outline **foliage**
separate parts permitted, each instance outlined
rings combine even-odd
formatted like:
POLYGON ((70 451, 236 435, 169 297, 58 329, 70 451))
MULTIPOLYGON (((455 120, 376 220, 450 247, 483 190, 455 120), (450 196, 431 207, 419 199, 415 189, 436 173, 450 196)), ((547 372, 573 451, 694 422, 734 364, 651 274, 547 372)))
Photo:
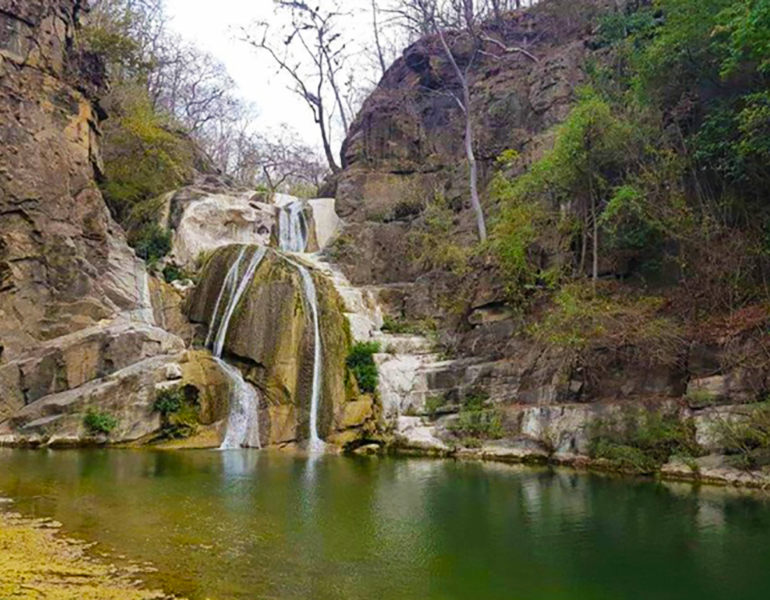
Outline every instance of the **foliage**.
POLYGON ((456 434, 465 438, 473 438, 481 440, 488 439, 499 439, 504 436, 503 421, 503 413, 497 408, 485 408, 488 398, 487 394, 471 392, 463 400, 463 406, 455 421, 449 425, 448 429, 456 434))
POLYGON ((456 434, 467 438, 468 437, 479 439, 499 439, 504 436, 504 432, 502 423, 503 419, 502 411, 495 409, 479 409, 477 410, 463 410, 457 415, 457 420, 449 425, 448 429, 456 434))
POLYGON ((156 223, 149 223, 136 230, 129 232, 129 241, 134 247, 138 256, 146 260, 152 266, 160 259, 165 256, 170 252, 172 245, 172 234, 170 230, 165 230, 156 223))
POLYGON ((717 433, 722 447, 727 455, 733 456, 738 466, 747 469, 753 469, 767 464, 770 457, 770 403, 764 402, 749 409, 746 414, 733 418, 726 416, 717 421, 717 433))
POLYGON ((186 270, 184 268, 172 263, 168 263, 164 268, 162 273, 165 281, 168 283, 173 283, 174 281, 187 280, 192 279, 192 275, 186 270))
POLYGON ((153 406, 153 410, 164 416, 178 412, 182 407, 185 401, 185 395, 182 389, 178 388, 163 389, 157 393, 153 406))
POLYGON ((348 355, 346 362, 347 366, 356 378, 360 391, 367 393, 373 393, 376 391, 378 382, 378 369, 373 357, 376 354, 380 351, 380 344, 377 342, 356 342, 352 347, 348 355))
POLYGON ((443 396, 437 395, 433 395, 426 398, 425 405, 425 409, 427 413, 431 418, 435 418, 438 414, 440 409, 446 404, 446 400, 443 396))
POLYGON ((717 398, 715 394, 705 389, 697 389, 693 390, 688 390, 686 397, 689 408, 700 409, 712 406, 716 403, 717 398))
POLYGON ((501 206, 493 245, 512 283, 519 286, 532 286, 540 279, 553 283, 559 279, 558 269, 548 272, 540 260, 536 245, 550 254, 561 253, 572 244, 575 237, 581 237, 580 268, 586 261, 588 230, 602 206, 608 202, 614 184, 628 168, 629 147, 639 143, 639 131, 614 113, 610 103, 590 87, 581 91, 579 100, 564 123, 557 128, 554 146, 524 174, 512 181, 500 174, 493 181, 490 193, 501 206))
POLYGON ((178 439, 188 437, 194 434, 197 429, 199 420, 197 398, 188 394, 183 387, 161 389, 157 394, 153 406, 153 411, 160 413, 162 426, 161 437, 169 439, 178 439))
POLYGON ((629 347, 637 348, 652 363, 670 364, 677 359, 681 344, 681 328, 670 318, 657 315, 665 302, 660 298, 648 296, 621 295, 610 286, 599 286, 596 291, 584 284, 574 283, 565 286, 555 294, 553 306, 541 320, 531 326, 530 333, 538 339, 563 348, 579 351, 598 346, 617 350, 629 347))
MULTIPOLYGON (((766 274, 770 268, 770 211, 765 200, 770 177, 770 2, 766 0, 662 0, 636 3, 601 16, 591 41, 592 47, 605 47, 588 62, 589 86, 578 94, 578 100, 565 122, 554 129, 553 148, 525 169, 514 152, 503 152, 489 192, 500 208, 492 245, 507 276, 511 300, 518 303, 532 296, 531 290, 557 289, 572 277, 585 278, 589 253, 594 261, 594 276, 609 273, 653 285, 683 283, 678 307, 696 315, 698 311, 734 311, 767 297, 766 274)), ((583 344, 593 321, 590 317, 581 332, 567 327, 562 336, 583 344)), ((557 299, 561 316, 569 316, 563 297, 557 299)))
POLYGON ((105 182, 103 190, 107 203, 116 219, 122 223, 126 223, 135 207, 143 201, 156 197, 185 183, 191 176, 193 159, 189 140, 172 133, 166 120, 155 112, 145 92, 136 88, 127 93, 120 99, 119 114, 108 122, 105 128, 104 152, 105 182))
POLYGON ((89 409, 83 420, 83 424, 89 433, 94 434, 101 434, 108 435, 117 427, 118 423, 117 419, 108 414, 89 409))
POLYGON ((688 457, 700 456, 701 450, 695 440, 695 429, 692 421, 682 421, 676 412, 668 412, 664 410, 634 407, 627 407, 620 416, 596 420, 591 427, 589 452, 592 458, 605 459, 617 468, 640 473, 650 473, 655 471, 668 461, 672 455, 688 457))
POLYGON ((412 257, 421 270, 437 269, 449 271, 460 276, 467 274, 469 270, 469 261, 472 250, 456 243, 453 232, 455 215, 444 195, 436 193, 426 205, 423 211, 423 221, 417 228, 413 228, 408 237, 412 257))

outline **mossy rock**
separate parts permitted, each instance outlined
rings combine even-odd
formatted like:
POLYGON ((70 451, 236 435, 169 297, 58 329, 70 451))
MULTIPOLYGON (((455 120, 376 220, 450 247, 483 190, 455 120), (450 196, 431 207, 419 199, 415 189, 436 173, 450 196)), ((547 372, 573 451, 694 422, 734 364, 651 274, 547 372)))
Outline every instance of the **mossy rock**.
MULTIPOLYGON (((229 361, 239 366, 248 380, 259 388, 263 440, 271 444, 283 444, 308 438, 314 362, 314 329, 311 315, 304 298, 301 278, 297 267, 280 254, 269 250, 260 264, 252 282, 234 312, 224 345, 224 352, 229 361)), ((351 336, 342 301, 331 282, 310 269, 316 286, 323 353, 323 380, 321 407, 319 418, 319 433, 323 439, 331 437, 336 430, 345 429, 345 404, 357 394, 348 384, 345 361, 350 345, 351 336)), ((191 320, 209 326, 216 303, 227 273, 243 246, 228 246, 213 253, 202 268, 200 282, 190 299, 188 310, 191 320)), ((246 259, 252 255, 248 249, 246 259)))

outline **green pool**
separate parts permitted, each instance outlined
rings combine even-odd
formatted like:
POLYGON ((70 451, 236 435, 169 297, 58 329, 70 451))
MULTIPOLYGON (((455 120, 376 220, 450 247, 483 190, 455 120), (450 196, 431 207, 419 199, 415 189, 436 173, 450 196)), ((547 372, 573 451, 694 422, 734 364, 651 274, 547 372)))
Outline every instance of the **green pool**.
POLYGON ((159 571, 148 575, 148 584, 194 599, 291 598, 408 598, 613 599, 737 600, 770 598, 770 503, 762 496, 706 488, 500 465, 412 459, 371 459, 330 456, 311 461, 303 457, 271 452, 30 451, 0 450, 0 494, 15 498, 14 508, 29 515, 51 517, 63 523, 69 535, 99 543, 97 549, 152 563, 159 571))

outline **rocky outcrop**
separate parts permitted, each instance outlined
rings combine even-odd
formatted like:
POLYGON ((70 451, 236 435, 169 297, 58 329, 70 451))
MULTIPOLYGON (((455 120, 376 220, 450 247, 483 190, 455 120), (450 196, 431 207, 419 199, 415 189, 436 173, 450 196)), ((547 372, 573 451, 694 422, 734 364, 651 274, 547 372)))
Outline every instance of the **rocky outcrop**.
POLYGON ((202 427, 213 426, 216 433, 197 445, 218 447, 224 434, 223 426, 229 411, 229 383, 208 353, 179 351, 175 354, 162 354, 145 359, 74 389, 47 396, 26 406, 0 425, 0 445, 29 446, 80 446, 84 444, 122 444, 157 438, 163 426, 160 413, 153 409, 159 392, 168 388, 182 390, 194 405, 197 423, 202 427), (115 427, 108 435, 92 432, 86 427, 85 418, 90 412, 115 418, 115 427))
POLYGON ((25 439, 29 432, 20 432, 28 423, 47 419, 35 435, 82 435, 82 406, 100 404, 122 415, 117 439, 126 439, 145 431, 151 420, 139 417, 132 407, 143 383, 153 379, 156 365, 162 365, 184 350, 184 342, 174 335, 156 327, 145 265, 128 246, 123 231, 111 218, 95 181, 100 171, 100 111, 95 98, 104 87, 104 73, 98 58, 78 50, 79 17, 85 8, 81 0, 0 0, 0 237, 0 425, 7 434, 25 439))
POLYGON ((9 361, 41 343, 89 327, 120 314, 132 314, 150 321, 145 268, 127 245, 122 230, 111 220, 93 177, 99 166, 99 127, 96 109, 85 93, 94 83, 79 72, 81 63, 74 50, 81 3, 74 0, 37 0, 32 2, 0 1, 4 31, 12 31, 0 52, 0 268, 0 361, 9 361))
MULTIPOLYGON (((452 209, 454 222, 451 235, 459 246, 474 242, 476 234, 469 196, 468 176, 463 145, 465 119, 451 93, 458 93, 459 85, 438 39, 431 35, 408 47, 386 74, 372 95, 368 98, 353 125, 343 147, 344 168, 337 186, 338 212, 348 223, 344 234, 346 243, 338 258, 354 284, 379 284, 413 281, 427 272, 412 256, 407 234, 423 223, 425 207, 438 196, 452 209)), ((489 24, 487 34, 509 46, 525 46, 538 60, 534 61, 520 53, 503 53, 494 45, 474 57, 471 70, 471 110, 483 190, 488 182, 495 159, 505 150, 517 150, 525 164, 542 153, 544 132, 567 116, 576 88, 584 79, 583 67, 588 51, 579 31, 541 11, 513 13, 501 24, 489 24)), ((459 61, 470 61, 471 57, 460 36, 449 40, 459 61)), ((491 218, 496 208, 487 201, 485 210, 491 218)))
MULTIPOLYGON (((307 439, 313 374, 314 333, 296 262, 304 259, 300 256, 286 257, 269 250, 233 315, 224 344, 224 355, 228 361, 238 365, 248 381, 261 391, 260 416, 262 444, 285 444, 307 439)), ((357 400, 355 391, 350 389, 345 363, 350 341, 348 328, 338 296, 332 285, 324 277, 314 276, 318 293, 323 359, 322 394, 318 434, 326 440, 340 431, 360 427, 367 418, 360 415, 367 410, 362 406, 348 406, 348 400, 357 400)), ((241 250, 239 246, 231 246, 215 252, 203 268, 199 284, 190 298, 189 319, 208 330, 227 272, 241 250)))

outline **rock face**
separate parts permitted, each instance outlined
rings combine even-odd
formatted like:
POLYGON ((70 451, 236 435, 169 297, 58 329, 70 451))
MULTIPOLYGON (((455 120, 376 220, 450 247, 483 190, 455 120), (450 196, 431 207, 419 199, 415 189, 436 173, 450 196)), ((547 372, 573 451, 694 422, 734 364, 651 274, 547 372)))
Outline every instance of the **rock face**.
POLYGON ((33 435, 45 440, 60 434, 72 437, 82 435, 82 407, 101 405, 104 410, 114 409, 120 420, 118 439, 129 439, 144 433, 155 417, 141 416, 132 408, 151 399, 140 390, 149 389, 159 367, 184 351, 184 342, 174 335, 156 327, 146 269, 127 244, 122 230, 112 221, 95 181, 100 168, 98 111, 93 99, 103 87, 103 70, 98 60, 77 50, 78 18, 85 5, 79 0, 0 0, 0 241, 0 428, 10 437, 22 441, 33 435), (41 419, 45 419, 29 429, 20 429, 41 419))
MULTIPOLYGON (((173 256, 178 263, 193 269, 199 258, 220 247, 235 243, 247 243, 268 246, 276 223, 275 206, 259 201, 259 195, 253 192, 207 194, 187 204, 181 211, 178 223, 172 223, 175 229, 173 244, 174 249, 173 256)), ((170 201, 173 207, 180 199, 175 195, 170 201)))
MULTIPOLYGON (((459 92, 458 83, 437 37, 425 37, 405 50, 364 104, 343 146, 344 168, 337 187, 338 212, 348 223, 344 233, 346 243, 339 257, 348 277, 357 284, 412 282, 427 271, 410 253, 407 234, 423 222, 425 207, 435 198, 440 196, 455 213, 452 235, 461 246, 476 238, 469 196, 468 176, 463 145, 465 123, 463 114, 450 94, 459 92)), ((527 162, 542 152, 544 131, 567 116, 576 88, 584 80, 583 65, 588 54, 580 33, 544 14, 516 13, 501 26, 491 27, 487 34, 515 47, 531 39, 539 40, 527 48, 540 60, 536 62, 519 53, 502 54, 493 45, 487 49, 492 56, 476 56, 472 69, 471 111, 483 191, 495 160, 504 150, 517 150, 527 162)), ((471 59, 460 38, 450 42, 461 63, 471 59)), ((495 213, 495 206, 484 206, 489 217, 495 213)))
POLYGON ((72 50, 81 3, 74 0, 39 0, 30 2, 0 1, 3 30, 11 31, 0 51, 0 262, 0 361, 10 361, 43 342, 86 328, 123 313, 151 321, 145 268, 125 243, 124 233, 112 221, 94 181, 94 173, 99 169, 98 122, 94 107, 82 91, 95 83, 80 73, 81 58, 72 50))
POLYGON ((162 427, 161 415, 152 408, 160 390, 179 388, 192 400, 196 408, 197 422, 204 427, 213 425, 215 434, 198 445, 218 447, 223 435, 223 424, 227 417, 229 408, 229 385, 216 364, 208 353, 188 352, 179 351, 175 354, 161 354, 147 358, 106 376, 91 381, 80 387, 45 397, 26 406, 0 425, 0 445, 55 446, 81 445, 85 443, 131 443, 147 438, 154 439, 162 427), (84 418, 90 411, 108 415, 116 421, 115 429, 107 436, 89 431, 84 425, 84 418))

